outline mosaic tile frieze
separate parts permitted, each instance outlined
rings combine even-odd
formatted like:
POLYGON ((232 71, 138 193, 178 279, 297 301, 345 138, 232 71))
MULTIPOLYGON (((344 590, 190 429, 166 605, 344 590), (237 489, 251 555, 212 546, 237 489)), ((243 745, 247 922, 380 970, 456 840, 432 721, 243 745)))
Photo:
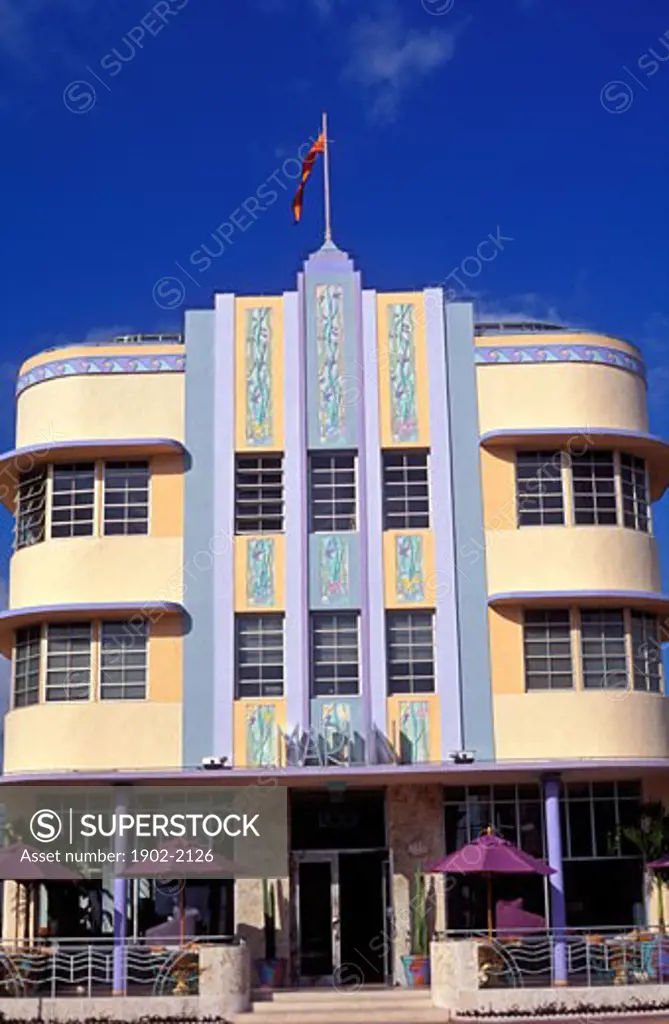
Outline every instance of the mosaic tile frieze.
POLYGON ((247 445, 264 446, 273 444, 272 419, 272 312, 270 307, 260 307, 246 310, 245 353, 246 408, 245 436, 247 445))
POLYGON ((347 540, 340 535, 329 535, 319 538, 320 557, 319 561, 320 597, 323 605, 338 605, 348 601, 350 595, 349 546, 347 540))
POLYGON ((272 705, 256 705, 247 707, 245 712, 246 752, 246 763, 250 767, 273 765, 278 764, 278 734, 276 712, 276 707, 272 705))
POLYGON ((550 344, 514 347, 510 346, 477 346, 475 350, 475 363, 480 364, 517 364, 528 363, 569 362, 594 363, 612 366, 627 370, 645 378, 646 370, 643 361, 621 350, 603 346, 591 346, 583 344, 573 344, 567 345, 550 344))
POLYGON ((316 328, 318 379, 318 416, 320 443, 338 443, 346 438, 346 409, 343 361, 343 288, 337 285, 321 285, 316 288, 316 328))
POLYGON ((172 354, 143 356, 113 356, 73 358, 45 363, 32 369, 18 378, 16 386, 16 395, 20 394, 32 385, 52 379, 56 379, 68 376, 107 374, 159 373, 174 372, 185 372, 185 356, 172 354))
POLYGON ((342 702, 322 703, 321 708, 320 729, 328 755, 341 762, 349 762, 351 755, 352 720, 350 703, 342 702))
POLYGON ((405 603, 416 603, 425 601, 425 579, 423 549, 423 538, 419 535, 398 535, 396 539, 396 589, 397 601, 405 603))
POLYGON ((399 703, 398 708, 399 715, 400 754, 403 761, 412 763, 429 760, 429 705, 427 701, 408 701, 399 703))
POLYGON ((247 546, 247 604, 251 607, 271 607, 275 605, 275 541, 271 538, 255 538, 249 540, 247 546))
POLYGON ((411 304, 401 303, 388 306, 389 328, 388 345, 389 349, 391 436, 394 442, 414 442, 418 440, 417 387, 415 336, 415 306, 411 304))

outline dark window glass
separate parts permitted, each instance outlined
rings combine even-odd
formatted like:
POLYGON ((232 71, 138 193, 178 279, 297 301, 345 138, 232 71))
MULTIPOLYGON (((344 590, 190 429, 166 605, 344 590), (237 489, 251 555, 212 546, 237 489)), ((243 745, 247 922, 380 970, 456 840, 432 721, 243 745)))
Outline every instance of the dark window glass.
POLYGON ((630 528, 644 532, 650 532, 649 499, 647 482, 646 465, 644 460, 631 455, 621 454, 621 483, 624 526, 630 528))
POLYGON ((40 627, 31 627, 18 630, 15 639, 13 693, 13 707, 21 707, 39 703, 41 647, 41 634, 40 627))
POLYGON ((148 534, 149 521, 149 462, 107 462, 104 468, 104 535, 148 534))
POLYGON ((284 684, 284 617, 278 614, 238 614, 235 619, 236 635, 236 698, 273 697, 283 696, 284 684))
POLYGON ((358 612, 320 613, 311 614, 311 628, 312 696, 332 696, 355 695, 359 692, 359 643, 358 612))
POLYGON ((46 493, 46 473, 44 469, 39 469, 24 473, 20 475, 17 491, 14 546, 16 550, 44 541, 45 533, 46 493))
POLYGON ((92 536, 94 527, 94 488, 95 484, 94 463, 86 463, 54 465, 52 484, 51 532, 52 538, 80 536, 92 536))
POLYGON ((573 685, 573 675, 569 610, 555 609, 553 610, 526 610, 524 622, 524 648, 525 682, 526 690, 570 689, 573 685))
POLYGON ((585 688, 625 689, 629 686, 625 639, 624 615, 622 610, 612 609, 595 610, 591 609, 582 609, 580 614, 581 620, 581 641, 583 672, 583 683, 585 688))
POLYGON ((238 455, 236 461, 235 492, 235 529, 237 534, 278 533, 283 531, 284 504, 283 499, 283 455, 254 456, 238 455))
POLYGON ((352 453, 325 452, 309 454, 310 532, 335 532, 354 531, 356 527, 356 456, 352 453))
POLYGON ((47 701, 64 701, 87 700, 90 694, 91 664, 91 624, 59 624, 47 626, 47 659, 45 697, 47 701))
POLYGON ((434 616, 432 611, 394 612, 387 612, 387 658, 388 690, 389 694, 402 693, 432 693, 435 688, 434 645, 434 616))
POLYGON ((523 526, 564 525, 564 509, 562 479, 562 454, 558 451, 529 451, 516 453, 516 491, 518 515, 518 525, 523 526))
POLYGON ((591 451, 581 455, 571 457, 574 510, 574 520, 577 525, 617 525, 614 460, 613 453, 606 451, 591 451))
POLYGON ((101 663, 100 698, 111 700, 138 700, 146 697, 147 673, 148 625, 144 622, 108 622, 101 625, 101 663))
POLYGON ((383 479, 384 529, 415 529, 428 528, 430 524, 428 470, 428 457, 425 451, 408 450, 399 452, 383 451, 383 479))
POLYGON ((631 619, 633 678, 634 689, 658 693, 661 691, 662 665, 662 653, 658 630, 658 622, 656 616, 643 612, 631 611, 631 619))

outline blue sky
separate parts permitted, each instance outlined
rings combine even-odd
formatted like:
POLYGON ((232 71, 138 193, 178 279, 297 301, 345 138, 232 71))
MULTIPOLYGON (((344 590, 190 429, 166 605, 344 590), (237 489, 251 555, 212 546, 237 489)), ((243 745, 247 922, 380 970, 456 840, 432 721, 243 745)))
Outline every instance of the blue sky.
MULTIPOLYGON (((184 306, 209 306, 214 291, 272 292, 293 286, 299 264, 322 240, 320 179, 308 187, 303 224, 291 225, 290 201, 299 146, 318 131, 321 109, 330 112, 334 235, 353 254, 367 284, 384 290, 444 283, 492 232, 509 238, 495 260, 463 279, 483 310, 549 316, 622 336, 641 346, 650 369, 652 430, 669 434, 669 10, 651 0, 0 0, 0 127, 3 140, 1 193, 3 314, 0 322, 0 448, 13 446, 13 385, 18 364, 41 347, 119 332, 180 329, 184 306), (273 189, 277 198, 246 218, 241 206, 273 189), (218 254, 205 266, 203 245, 218 254)), ((0 577, 6 578, 11 522, 0 519, 0 577)), ((657 512, 659 532, 669 559, 669 521, 662 505, 657 512)))

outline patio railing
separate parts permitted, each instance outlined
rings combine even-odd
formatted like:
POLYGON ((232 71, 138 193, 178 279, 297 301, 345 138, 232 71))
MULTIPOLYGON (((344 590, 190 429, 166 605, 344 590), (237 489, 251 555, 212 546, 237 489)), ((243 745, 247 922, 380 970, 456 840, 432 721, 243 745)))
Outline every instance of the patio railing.
POLYGON ((121 952, 126 993, 132 995, 197 995, 199 991, 199 950, 202 943, 222 945, 236 942, 232 937, 207 937, 201 940, 190 939, 184 944, 175 943, 160 945, 130 939, 119 947, 110 936, 93 939, 59 939, 37 940, 33 944, 3 941, 0 947, 0 998, 41 996, 54 998, 63 996, 84 997, 112 995, 114 991, 115 971, 118 983, 119 961, 121 952))
POLYGON ((571 986, 589 986, 631 984, 669 984, 669 936, 655 930, 602 928, 595 930, 568 929, 562 934, 550 931, 540 933, 517 930, 511 935, 500 932, 494 934, 492 940, 483 932, 447 932, 443 938, 476 938, 480 941, 479 956, 479 984, 485 988, 550 986, 555 976, 556 962, 566 965, 566 981, 571 986))

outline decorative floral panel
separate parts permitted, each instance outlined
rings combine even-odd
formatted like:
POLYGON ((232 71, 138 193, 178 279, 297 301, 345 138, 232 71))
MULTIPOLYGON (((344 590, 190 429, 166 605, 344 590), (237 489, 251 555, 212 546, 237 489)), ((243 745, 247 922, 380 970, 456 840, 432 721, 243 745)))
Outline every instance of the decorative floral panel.
POLYGON ((425 598, 425 584, 423 550, 423 537, 419 535, 398 535, 396 539, 396 592, 398 602, 409 603, 423 602, 425 598))
POLYGON ((340 286, 330 285, 319 285, 316 290, 316 317, 318 372, 318 415, 320 439, 322 443, 337 443, 345 439, 346 421, 346 409, 343 373, 343 290, 340 286))
POLYGON ((322 703, 321 708, 321 733, 325 742, 326 751, 338 762, 348 762, 351 758, 351 707, 349 703, 335 702, 337 703, 322 703))
POLYGON ((278 764, 278 732, 276 718, 276 707, 272 705, 251 705, 246 708, 245 716, 246 734, 246 763, 250 767, 273 765, 278 764))
POLYGON ((391 437, 394 442, 414 442, 418 440, 416 353, 415 349, 415 305, 402 303, 388 306, 389 330, 389 361, 390 383, 391 437))
POLYGON ((272 311, 269 307, 251 308, 246 311, 245 350, 246 410, 246 422, 245 431, 247 444, 255 446, 271 445, 273 442, 272 425, 272 311))
POLYGON ((251 607, 272 607, 275 603, 275 543, 273 538, 253 538, 248 541, 247 548, 247 604, 251 607))
POLYGON ((329 535, 319 538, 320 555, 319 559, 321 602, 326 605, 335 605, 346 602, 349 596, 349 548, 347 540, 340 535, 329 535))
POLYGON ((403 761, 412 763, 429 760, 429 704, 425 701, 408 701, 399 703, 400 756, 403 761))

